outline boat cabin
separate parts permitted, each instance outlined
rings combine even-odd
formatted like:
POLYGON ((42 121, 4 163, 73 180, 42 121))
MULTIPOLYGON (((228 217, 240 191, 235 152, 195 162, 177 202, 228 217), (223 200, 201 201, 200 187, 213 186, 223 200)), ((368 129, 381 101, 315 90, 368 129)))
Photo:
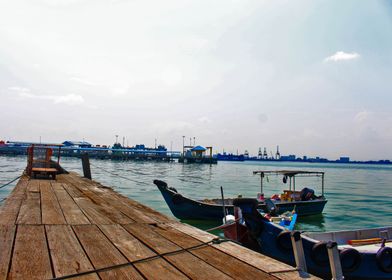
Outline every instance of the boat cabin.
POLYGON ((272 175, 279 175, 283 176, 283 182, 284 184, 288 183, 288 189, 283 190, 283 192, 280 196, 279 199, 287 201, 296 201, 303 200, 301 197, 301 192, 305 189, 296 190, 296 178, 301 177, 321 177, 321 197, 324 197, 324 172, 314 171, 307 171, 285 170, 279 170, 277 171, 253 171, 253 175, 260 175, 260 188, 261 196, 264 197, 263 188, 263 181, 265 176, 272 175))

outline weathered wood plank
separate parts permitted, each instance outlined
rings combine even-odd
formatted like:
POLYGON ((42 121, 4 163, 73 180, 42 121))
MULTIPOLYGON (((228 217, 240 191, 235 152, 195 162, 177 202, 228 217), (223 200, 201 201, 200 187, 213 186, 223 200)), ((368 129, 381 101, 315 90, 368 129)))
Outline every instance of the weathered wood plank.
POLYGON ((9 267, 11 259, 12 248, 15 235, 15 230, 16 226, 12 224, 8 225, 0 225, 0 280, 5 280, 7 277, 9 267))
MULTIPOLYGON (((127 260, 95 225, 77 225, 72 227, 92 263, 95 268, 103 268, 128 262, 127 260)), ((102 279, 143 279, 142 277, 132 265, 118 269, 115 269, 108 271, 98 273, 102 279)))
POLYGON ((26 177, 22 177, 16 185, 14 189, 8 197, 0 208, 0 224, 3 225, 15 224, 23 201, 25 199, 27 186, 28 185, 28 181, 26 177))
MULTIPOLYGON (((67 182, 69 181, 64 180, 62 180, 66 182, 62 184, 64 188, 68 193, 71 197, 75 199, 76 198, 83 197, 83 194, 76 188, 72 185, 67 182)), ((62 176, 62 178, 65 178, 65 176, 62 176)))
POLYGON ((124 225, 122 226, 133 235, 151 248, 153 248, 156 252, 161 253, 166 253, 176 251, 182 248, 164 238, 157 233, 153 231, 152 226, 136 223, 138 224, 134 224, 124 225))
MULTIPOLYGON (((134 261, 143 259, 157 255, 122 227, 119 225, 101 225, 100 228, 111 241, 123 254, 130 261, 134 261)), ((187 279, 187 277, 166 261, 162 259, 154 259, 145 261, 135 264, 135 265, 147 279, 158 279, 164 277, 167 279, 187 279)))
POLYGON ((159 258, 160 259, 155 259, 144 262, 136 263, 135 265, 137 268, 143 275, 146 279, 189 279, 188 277, 169 263, 163 259, 159 258))
MULTIPOLYGON (((268 273, 272 274, 276 277, 280 279, 303 279, 299 272, 295 271, 286 272, 282 273, 272 273, 278 271, 285 271, 294 269, 294 268, 284 263, 278 261, 269 257, 253 251, 232 242, 223 242, 225 243, 210 245, 236 258, 268 273)), ((201 241, 206 242, 210 241, 216 237, 216 236, 186 224, 180 223, 174 223, 170 226, 201 241)), ((307 279, 318 279, 317 277, 310 275, 307 279)))
POLYGON ((47 279, 53 277, 46 240, 45 233, 43 225, 18 225, 13 254, 11 267, 8 279, 47 279))
MULTIPOLYGON (((94 269, 80 245, 71 227, 66 225, 45 225, 46 232, 55 275, 57 277, 88 271, 94 269)), ((85 279, 99 279, 96 273, 85 275, 85 279)))
POLYGON ((114 222, 104 214, 106 212, 102 210, 102 207, 96 204, 95 204, 89 199, 85 197, 77 197, 79 198, 74 198, 74 200, 79 207, 88 218, 91 223, 94 224, 113 224, 116 222, 114 222))
POLYGON ((61 208, 65 217, 67 224, 73 225, 82 224, 90 224, 90 222, 83 212, 81 210, 79 207, 63 187, 62 184, 58 183, 52 183, 53 188, 56 195, 61 208))
POLYGON ((156 254, 136 238, 127 231, 120 225, 100 225, 99 227, 106 236, 122 253, 129 261, 133 261, 149 257, 157 255, 156 254))
POLYGON ((42 221, 43 224, 65 224, 66 222, 64 216, 57 199, 51 186, 49 181, 41 181, 40 184, 41 201, 42 221))
MULTIPOLYGON (((192 279, 231 279, 228 275, 217 269, 186 251, 169 254, 163 257, 183 273, 192 279)), ((182 248, 162 236, 153 230, 154 226, 151 226, 143 224, 130 224, 123 226, 139 239, 159 253, 168 253, 181 250, 182 248)))
MULTIPOLYGON (((211 265, 220 270, 223 271, 230 276, 234 278, 249 279, 249 280, 257 278, 260 279, 278 279, 274 277, 233 257, 210 246, 205 246, 190 250, 190 252, 211 265)), ((201 244, 202 242, 184 233, 164 225, 158 225, 154 230, 169 240, 183 248, 187 248, 201 244)))
POLYGON ((37 224, 37 225, 41 224, 41 205, 39 189, 39 180, 29 180, 27 186, 26 197, 23 201, 19 212, 16 224, 37 224))
POLYGON ((72 176, 67 176, 65 180, 67 183, 66 187, 67 191, 75 192, 75 190, 80 194, 74 198, 78 205, 89 218, 92 223, 99 224, 101 219, 97 220, 98 216, 95 214, 99 213, 99 216, 103 217, 107 219, 104 224, 116 223, 121 224, 132 223, 135 221, 126 215, 119 211, 114 207, 113 203, 115 204, 119 202, 110 203, 98 194, 92 191, 93 188, 97 189, 97 187, 93 185, 86 186, 84 182, 79 180, 80 177, 72 176), (84 205, 80 205, 78 201, 85 201, 84 205), (92 203, 88 203, 84 198, 88 198, 92 203))
POLYGON ((83 189, 87 189, 93 192, 102 197, 107 201, 115 201, 114 207, 122 212, 132 219, 138 222, 144 223, 165 222, 173 222, 174 220, 145 205, 141 204, 118 193, 109 188, 102 185, 98 182, 77 176, 77 174, 73 172, 70 173, 75 176, 67 177, 68 182, 72 182, 76 186, 83 189))

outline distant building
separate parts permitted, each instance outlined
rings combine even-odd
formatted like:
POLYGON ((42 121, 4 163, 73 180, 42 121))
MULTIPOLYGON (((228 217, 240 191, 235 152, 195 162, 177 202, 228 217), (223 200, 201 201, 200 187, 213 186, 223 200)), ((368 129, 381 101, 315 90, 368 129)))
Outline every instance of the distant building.
POLYGON ((282 156, 281 155, 280 160, 285 161, 294 161, 296 160, 296 156, 294 155, 289 155, 287 156, 282 156))
POLYGON ((350 162, 350 158, 348 157, 340 157, 340 160, 339 158, 338 162, 349 163, 350 162))
POLYGON ((70 147, 87 148, 91 148, 92 146, 93 145, 85 141, 64 141, 62 144, 66 147, 70 147))

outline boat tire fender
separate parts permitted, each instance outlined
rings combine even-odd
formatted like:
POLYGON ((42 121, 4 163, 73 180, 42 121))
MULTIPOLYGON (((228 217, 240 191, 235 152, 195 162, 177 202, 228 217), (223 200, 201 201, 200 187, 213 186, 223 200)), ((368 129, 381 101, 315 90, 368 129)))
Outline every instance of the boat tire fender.
POLYGON ((184 197, 180 194, 177 193, 173 195, 172 200, 173 204, 180 204, 184 201, 184 197))
POLYGON ((382 247, 377 253, 376 258, 378 267, 383 271, 387 273, 392 273, 392 248, 388 247, 382 247))
POLYGON ((329 261, 327 247, 327 242, 323 241, 317 243, 312 247, 311 254, 311 259, 318 265, 322 267, 328 266, 329 265, 329 261))
POLYGON ((345 272, 352 272, 356 270, 360 265, 362 260, 361 258, 361 254, 356 249, 350 248, 345 248, 347 249, 343 249, 340 253, 340 255, 342 270, 345 272))
POLYGON ((289 231, 282 231, 277 235, 276 239, 277 245, 280 250, 285 251, 292 251, 293 249, 291 239, 291 232, 289 231))

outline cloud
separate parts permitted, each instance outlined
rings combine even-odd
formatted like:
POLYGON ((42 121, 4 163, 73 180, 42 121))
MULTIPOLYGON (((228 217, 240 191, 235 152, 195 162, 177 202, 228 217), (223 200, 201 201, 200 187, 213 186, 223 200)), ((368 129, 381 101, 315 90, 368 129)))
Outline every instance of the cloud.
POLYGON ((369 112, 365 110, 366 111, 362 111, 358 113, 354 116, 354 120, 359 123, 363 123, 367 121, 368 120, 370 116, 370 112, 369 112))
POLYGON ((334 54, 324 59, 324 62, 335 62, 342 61, 353 60, 359 58, 360 56, 359 54, 354 52, 352 53, 348 53, 341 51, 339 51, 334 54))
POLYGON ((19 87, 9 87, 8 89, 11 91, 17 92, 18 93, 20 97, 27 99, 32 99, 47 100, 51 101, 55 104, 77 105, 84 103, 84 99, 82 96, 74 94, 62 95, 38 95, 31 93, 31 90, 27 88, 19 87))
POLYGON ((257 117, 257 118, 259 122, 264 123, 268 121, 268 116, 266 114, 260 113, 257 117))
POLYGON ((211 119, 207 118, 209 117, 203 116, 199 118, 198 117, 198 121, 204 124, 206 124, 211 123, 211 119))

